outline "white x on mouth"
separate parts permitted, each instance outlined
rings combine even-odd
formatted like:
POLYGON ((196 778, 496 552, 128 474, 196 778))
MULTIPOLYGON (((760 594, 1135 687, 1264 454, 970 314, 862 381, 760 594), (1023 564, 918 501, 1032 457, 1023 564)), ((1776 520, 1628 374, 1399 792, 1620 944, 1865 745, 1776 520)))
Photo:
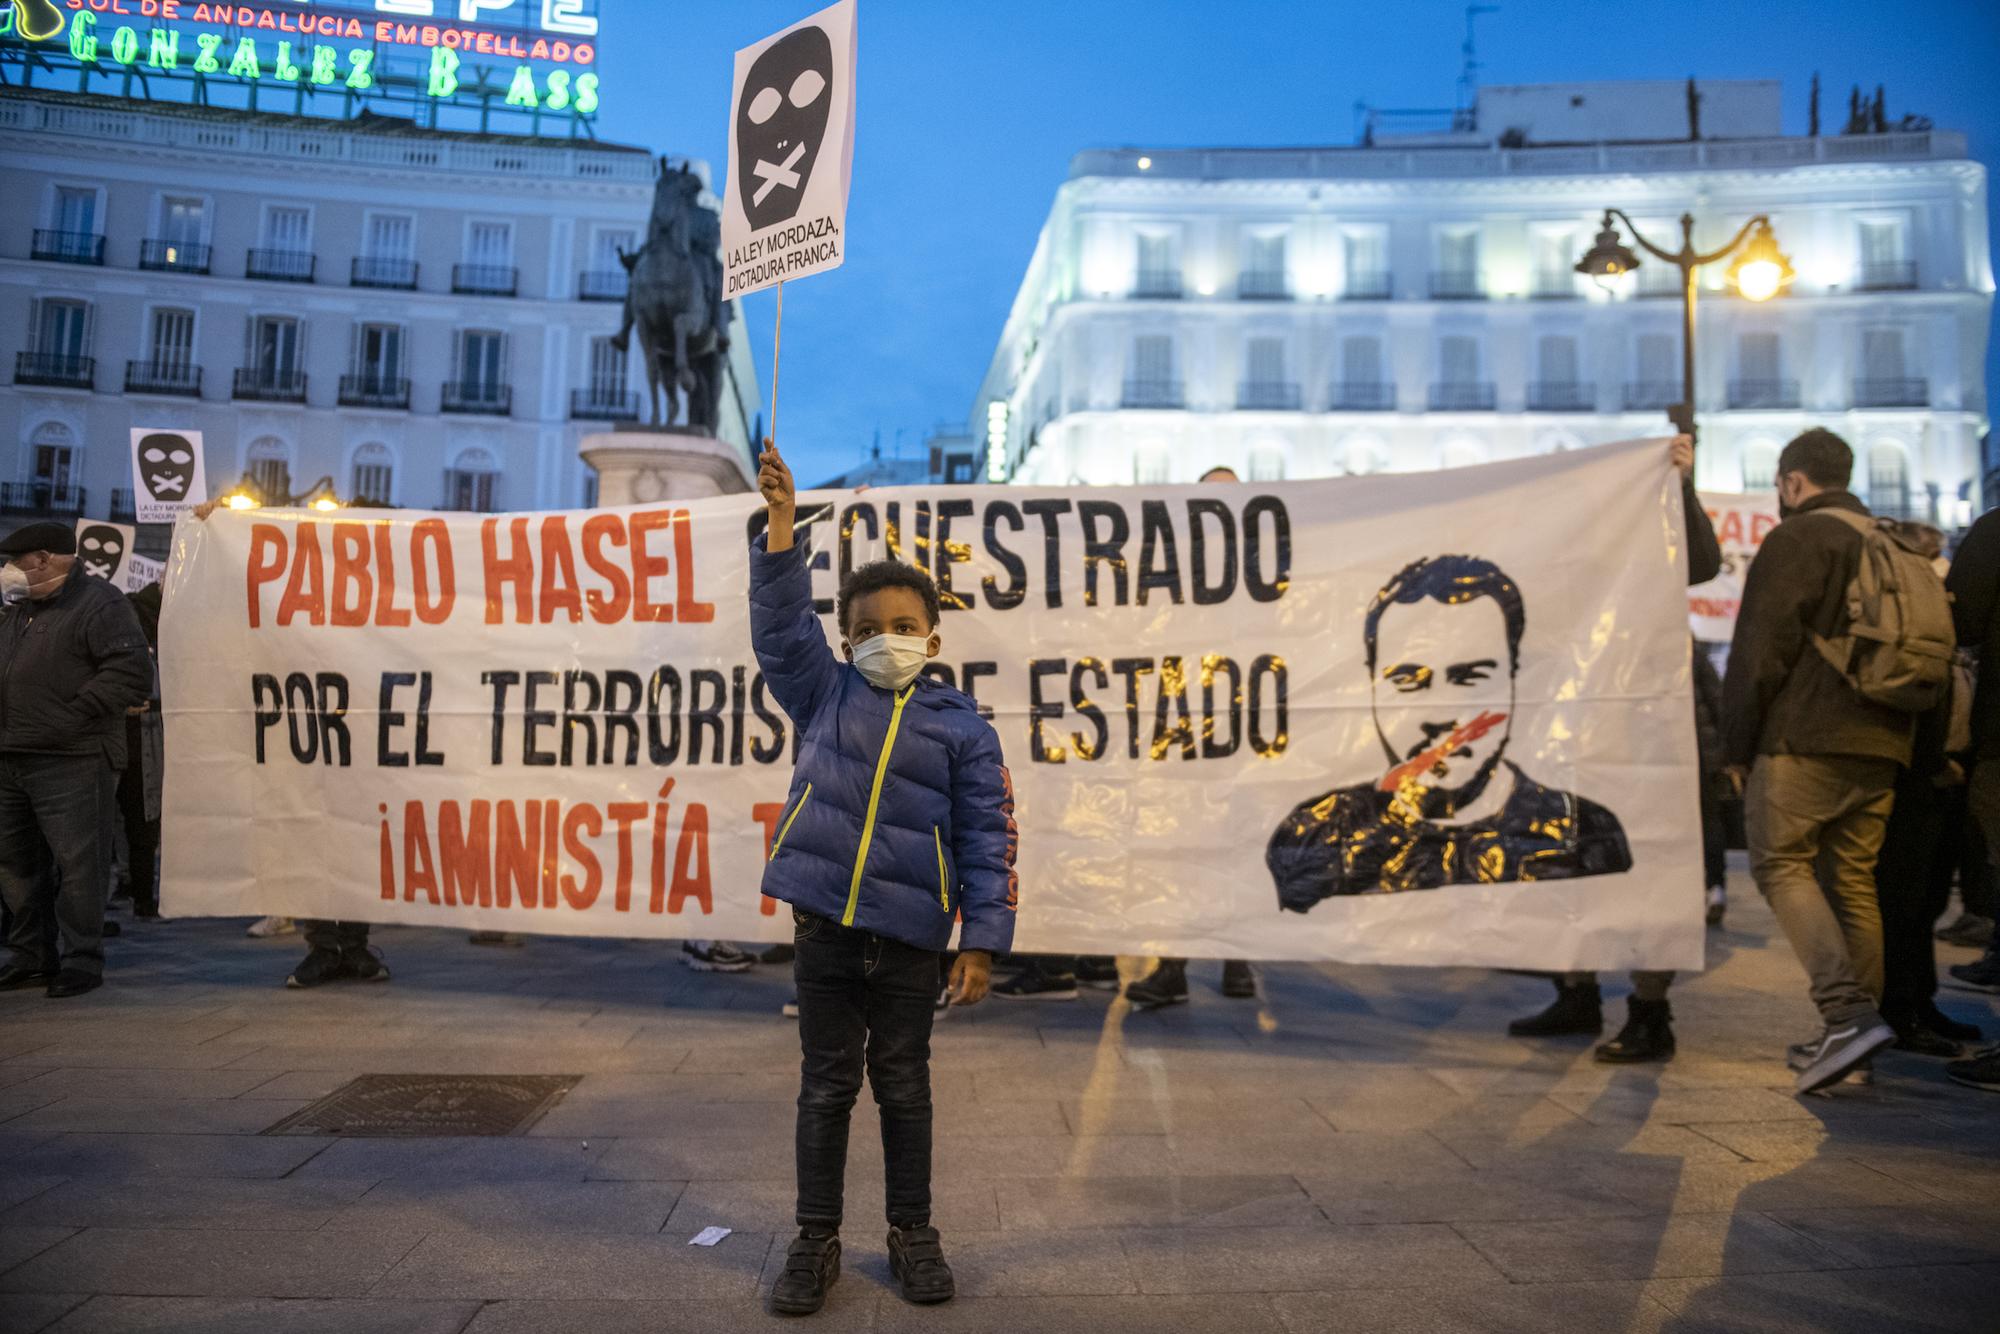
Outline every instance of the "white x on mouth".
POLYGON ((156 498, 169 493, 179 494, 183 492, 187 479, 181 476, 161 474, 153 474, 151 478, 151 490, 156 498))
POLYGON ((752 168, 753 175, 762 182, 752 196, 752 204, 761 205, 772 190, 780 185, 790 188, 797 188, 800 183, 799 175, 793 168, 805 150, 804 140, 794 144, 793 148, 782 163, 775 165, 760 159, 752 168))

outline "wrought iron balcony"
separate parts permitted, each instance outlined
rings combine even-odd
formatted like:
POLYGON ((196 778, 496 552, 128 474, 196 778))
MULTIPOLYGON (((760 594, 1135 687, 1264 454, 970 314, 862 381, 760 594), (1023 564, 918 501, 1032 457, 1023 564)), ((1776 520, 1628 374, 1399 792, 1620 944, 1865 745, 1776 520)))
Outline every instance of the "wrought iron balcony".
POLYGON ((283 282, 310 283, 315 281, 317 254, 307 251, 264 249, 251 249, 246 254, 245 278, 283 282))
POLYGON ((1287 273, 1282 270, 1266 271, 1253 270, 1240 273, 1238 283, 1238 296, 1242 299, 1269 300, 1290 300, 1292 295, 1287 273))
POLYGON ((629 274, 622 269, 617 271, 587 270, 579 273, 578 286, 578 300, 585 301, 622 302, 627 294, 629 283, 629 274))
POLYGON ((1184 406, 1183 384, 1176 380, 1133 379, 1124 382, 1120 405, 1127 408, 1159 408, 1176 409, 1184 406))
POLYGON ((15 385, 88 389, 94 388, 95 358, 58 353, 40 353, 24 351, 17 353, 15 385))
POLYGON ((20 482, 0 483, 0 511, 17 514, 69 517, 82 515, 85 508, 85 489, 80 486, 59 484, 46 480, 32 479, 20 482))
POLYGON ((1683 385, 1678 381, 1635 381, 1624 384, 1623 403, 1626 411, 1663 410, 1681 403, 1683 396, 1683 385))
POLYGON ((1397 406, 1395 385, 1387 382, 1347 382, 1334 385, 1330 397, 1330 409, 1337 411, 1393 411, 1397 406))
POLYGON ((1916 264, 1912 261, 1873 261, 1862 264, 1856 286, 1857 290, 1870 291, 1915 290, 1918 286, 1916 264))
POLYGON ((592 387, 572 390, 570 404, 570 418, 577 420, 620 421, 637 421, 639 414, 639 394, 635 391, 592 387))
POLYGON ((1183 294, 1182 276, 1178 270, 1164 269, 1141 269, 1136 273, 1131 295, 1137 298, 1164 299, 1179 299, 1183 294))
POLYGON ((238 400, 289 403, 304 403, 306 399, 307 376, 303 371, 268 368, 237 368, 233 375, 232 397, 238 400))
POLYGON ((370 373, 342 375, 339 382, 338 403, 343 406, 385 409, 407 410, 410 404, 410 383, 407 378, 384 376, 370 373))
POLYGON ((139 266, 142 270, 204 274, 209 273, 212 249, 209 245, 162 239, 150 239, 141 241, 139 266))
POLYGON ((1385 270, 1353 272, 1348 274, 1341 296, 1343 300, 1390 300, 1393 294, 1392 274, 1385 270))
POLYGON ((452 291, 458 294, 486 295, 514 297, 518 289, 518 268, 511 266, 460 263, 453 266, 452 291))
POLYGON ((126 363, 124 387, 126 393, 140 393, 200 398, 204 369, 199 366, 167 361, 147 360, 133 360, 126 363))
POLYGON ((1241 410, 1298 411, 1302 405, 1299 386, 1292 383, 1273 381, 1246 381, 1239 384, 1237 406, 1241 410))
POLYGON ((1494 411, 1496 404, 1496 393, 1493 383, 1468 381, 1433 383, 1429 389, 1429 406, 1431 411, 1494 411))
POLYGON ((1582 296, 1578 286, 1578 275, 1571 270, 1537 271, 1533 276, 1530 289, 1532 300, 1563 300, 1578 299, 1582 296))
POLYGON ((105 237, 100 234, 80 233, 49 229, 37 229, 32 233, 31 259, 101 266, 104 262, 105 237))
POLYGON ((418 285, 418 263, 412 259, 395 257, 357 256, 351 261, 350 286, 357 287, 402 290, 415 290, 418 285))
POLYGON ((511 411, 511 386, 483 381, 447 381, 442 385, 440 408, 441 412, 465 414, 509 415, 511 411))
POLYGON ((1476 270, 1466 271, 1433 271, 1430 276, 1430 297, 1436 300, 1481 300, 1487 297, 1481 274, 1476 270))
POLYGON ((1744 379, 1730 381, 1728 385, 1728 407, 1740 410, 1795 409, 1800 406, 1799 386, 1797 380, 1775 379, 1744 379))
POLYGON ((1926 407, 1929 403, 1928 382, 1925 378, 1898 377, 1894 378, 1857 378, 1853 384, 1853 405, 1858 408, 1926 407))
POLYGON ((1577 381, 1543 381, 1529 383, 1526 403, 1529 410, 1547 412, 1579 412, 1594 411, 1596 407, 1592 385, 1577 381))

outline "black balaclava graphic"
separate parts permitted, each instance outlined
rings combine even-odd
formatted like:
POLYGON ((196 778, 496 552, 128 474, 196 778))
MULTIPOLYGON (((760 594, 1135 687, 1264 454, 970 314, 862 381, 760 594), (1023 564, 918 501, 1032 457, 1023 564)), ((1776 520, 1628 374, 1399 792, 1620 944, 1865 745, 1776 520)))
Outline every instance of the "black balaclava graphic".
POLYGON ((194 459, 191 443, 184 437, 169 433, 154 433, 142 437, 139 449, 140 482, 152 499, 163 502, 189 500, 189 486, 192 480, 194 459))
POLYGON ((789 34, 763 52, 752 65, 742 92, 735 129, 737 146, 737 191, 752 228, 761 229, 795 217, 826 133, 834 71, 832 46, 826 30, 812 25, 789 34))
POLYGON ((90 525, 82 529, 78 536, 77 555, 87 573, 115 583, 125 557, 125 536, 118 528, 107 525, 90 525))

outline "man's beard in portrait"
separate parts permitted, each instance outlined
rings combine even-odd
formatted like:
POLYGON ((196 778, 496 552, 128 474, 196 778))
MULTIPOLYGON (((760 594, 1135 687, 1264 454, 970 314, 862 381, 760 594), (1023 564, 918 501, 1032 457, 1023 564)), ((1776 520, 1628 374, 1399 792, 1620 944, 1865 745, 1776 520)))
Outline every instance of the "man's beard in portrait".
MULTIPOLYGON (((1483 795, 1502 761, 1508 741, 1504 739, 1464 782, 1447 786, 1425 782, 1414 784, 1418 817, 1426 821, 1446 820, 1475 803, 1483 795)), ((1415 758, 1436 744, 1434 739, 1413 747, 1408 755, 1398 758, 1385 735, 1381 741, 1393 765, 1415 758)), ((1446 758, 1446 766, 1455 766, 1463 760, 1464 755, 1446 758)))

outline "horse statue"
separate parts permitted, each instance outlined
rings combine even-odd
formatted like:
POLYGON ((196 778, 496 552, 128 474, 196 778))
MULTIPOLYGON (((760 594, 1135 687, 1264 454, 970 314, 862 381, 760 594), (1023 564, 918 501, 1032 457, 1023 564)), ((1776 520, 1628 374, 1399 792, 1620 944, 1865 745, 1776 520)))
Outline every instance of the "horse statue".
POLYGON ((685 421, 691 429, 716 434, 729 343, 730 306, 721 299, 720 223, 714 212, 698 203, 703 184, 685 164, 676 170, 663 158, 645 240, 636 252, 620 251, 619 257, 629 276, 620 329, 611 343, 624 352, 636 327, 648 381, 652 425, 672 425, 681 412, 680 395, 687 394, 685 421), (662 417, 661 393, 664 387, 666 403, 662 417))

